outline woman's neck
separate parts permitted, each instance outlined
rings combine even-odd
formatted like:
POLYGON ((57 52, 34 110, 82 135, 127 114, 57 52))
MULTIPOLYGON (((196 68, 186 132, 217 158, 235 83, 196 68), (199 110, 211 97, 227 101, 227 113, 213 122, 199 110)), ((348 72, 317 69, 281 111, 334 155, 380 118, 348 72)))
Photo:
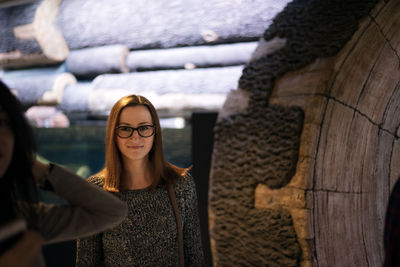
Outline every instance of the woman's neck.
POLYGON ((138 160, 134 161, 126 159, 123 159, 123 167, 121 179, 120 184, 120 189, 124 191, 125 190, 130 190, 141 189, 146 188, 152 184, 152 179, 148 160, 138 160))

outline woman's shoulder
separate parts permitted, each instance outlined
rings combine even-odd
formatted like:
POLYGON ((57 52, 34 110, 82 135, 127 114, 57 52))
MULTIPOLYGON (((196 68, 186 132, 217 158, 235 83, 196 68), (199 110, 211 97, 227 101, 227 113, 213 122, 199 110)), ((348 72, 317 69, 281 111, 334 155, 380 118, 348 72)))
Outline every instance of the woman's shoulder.
POLYGON ((93 175, 95 176, 90 176, 87 180, 88 182, 96 185, 100 187, 103 187, 104 183, 104 178, 103 176, 93 175))
POLYGON ((191 191, 195 189, 195 182, 193 176, 190 174, 188 173, 183 176, 180 177, 176 182, 176 189, 179 191, 191 191))

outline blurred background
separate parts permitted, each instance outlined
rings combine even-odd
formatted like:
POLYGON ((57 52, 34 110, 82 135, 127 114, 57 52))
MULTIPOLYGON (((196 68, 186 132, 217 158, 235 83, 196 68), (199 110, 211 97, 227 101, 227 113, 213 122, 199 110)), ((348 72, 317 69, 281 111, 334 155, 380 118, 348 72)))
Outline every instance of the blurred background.
MULTIPOLYGON (((244 67, 251 58, 256 58, 258 42, 276 14, 282 10, 289 1, 263 0, 191 0, 187 1, 143 0, 136 1, 80 0, 29 0, 13 1, 1 0, 0 5, 0 78, 12 89, 24 106, 27 116, 35 129, 39 157, 44 161, 51 161, 65 166, 85 178, 99 171, 104 165, 104 144, 106 121, 111 107, 122 96, 133 94, 144 95, 154 104, 160 115, 166 160, 182 167, 192 166, 198 192, 206 265, 212 266, 208 232, 208 180, 213 140, 213 128, 217 115, 230 91, 236 89, 244 67)), ((75 256, 75 242, 65 242, 44 247, 47 266, 74 266, 75 256)))
POLYGON ((161 117, 166 157, 171 163, 186 167, 191 165, 191 117, 194 112, 217 112, 222 106, 228 92, 236 88, 243 68, 255 50, 259 39, 271 23, 274 15, 281 11, 288 1, 234 0, 230 1, 214 0, 205 2, 198 0, 182 1, 133 1, 123 0, 118 2, 93 0, 84 1, 74 0, 65 1, 55 0, 29 1, 0 1, 0 77, 16 94, 24 105, 28 117, 36 128, 36 135, 40 156, 47 160, 58 162, 86 177, 100 170, 104 163, 104 137, 106 121, 109 110, 120 97, 130 94, 140 94, 146 96, 154 103, 161 117))

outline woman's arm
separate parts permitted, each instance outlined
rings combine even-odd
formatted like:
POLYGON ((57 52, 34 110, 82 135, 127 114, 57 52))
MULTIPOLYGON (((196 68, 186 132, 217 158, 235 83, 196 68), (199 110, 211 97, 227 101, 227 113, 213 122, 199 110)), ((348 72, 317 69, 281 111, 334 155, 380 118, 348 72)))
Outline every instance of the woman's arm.
POLYGON ((102 234, 98 234, 87 238, 77 239, 76 262, 76 267, 100 267, 104 265, 103 251, 102 244, 102 234))
POLYGON ((200 227, 199 217, 198 212, 198 206, 196 190, 194 180, 192 176, 187 176, 184 182, 182 196, 185 207, 184 222, 183 228, 184 246, 185 266, 204 266, 204 257, 202 247, 200 227))
POLYGON ((47 179, 51 186, 54 193, 67 201, 68 205, 55 205, 39 203, 36 208, 38 216, 38 226, 47 243, 57 242, 89 236, 113 227, 119 224, 127 216, 127 208, 126 204, 111 194, 94 185, 90 184, 82 178, 67 170, 61 167, 55 165, 48 174, 47 179))

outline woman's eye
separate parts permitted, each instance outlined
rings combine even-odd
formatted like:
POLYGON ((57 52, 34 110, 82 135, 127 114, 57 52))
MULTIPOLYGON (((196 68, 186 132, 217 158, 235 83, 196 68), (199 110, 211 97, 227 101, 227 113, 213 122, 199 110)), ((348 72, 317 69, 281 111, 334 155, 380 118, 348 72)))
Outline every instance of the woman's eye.
POLYGON ((119 129, 122 131, 130 131, 130 127, 120 127, 119 129))
POLYGON ((141 126, 137 128, 141 131, 145 131, 149 129, 151 127, 147 126, 141 126))

